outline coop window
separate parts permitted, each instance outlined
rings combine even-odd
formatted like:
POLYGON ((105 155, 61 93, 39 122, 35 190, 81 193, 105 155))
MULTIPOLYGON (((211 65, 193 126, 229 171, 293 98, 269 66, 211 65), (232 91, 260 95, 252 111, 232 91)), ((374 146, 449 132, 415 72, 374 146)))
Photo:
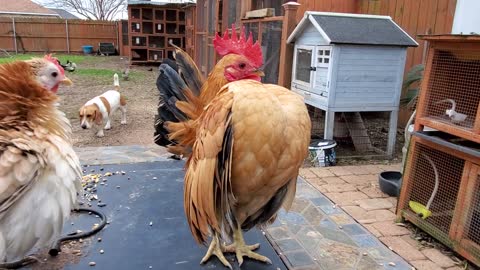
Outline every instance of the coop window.
POLYGON ((317 52, 317 60, 318 66, 323 67, 328 67, 328 65, 330 61, 330 49, 318 49, 317 52))
POLYGON ((297 53, 295 75, 295 79, 309 84, 310 82, 312 54, 312 50, 299 48, 298 50, 297 48, 297 53))
POLYGON ((136 8, 132 9, 131 10, 131 15, 132 19, 140 19, 140 9, 136 8))
POLYGON ((155 10, 155 19, 158 20, 163 20, 164 18, 164 10, 155 10))
POLYGON ((145 20, 152 20, 153 18, 153 10, 151 9, 143 9, 142 14, 142 19, 145 20))
POLYGON ((142 30, 140 30, 141 26, 140 23, 138 23, 134 22, 136 23, 131 23, 131 26, 132 32, 138 33, 142 30))
POLYGON ((167 10, 166 13, 166 20, 169 21, 176 21, 177 19, 177 11, 175 10, 167 10))

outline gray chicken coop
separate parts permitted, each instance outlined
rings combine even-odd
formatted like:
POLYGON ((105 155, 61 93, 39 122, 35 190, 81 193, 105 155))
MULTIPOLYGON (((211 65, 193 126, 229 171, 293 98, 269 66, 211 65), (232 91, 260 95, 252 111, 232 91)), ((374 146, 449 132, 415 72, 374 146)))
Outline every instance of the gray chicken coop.
POLYGON ((362 120, 360 112, 390 112, 386 155, 392 156, 395 143, 399 103, 401 92, 407 48, 417 46, 419 44, 403 30, 389 16, 382 16, 336 13, 315 12, 307 11, 286 42, 295 44, 294 49, 291 89, 304 97, 306 103, 325 112, 324 139, 332 139, 334 134, 335 114, 341 113, 347 124, 347 128, 356 128, 357 132, 349 132, 355 148, 366 148, 363 150, 372 150, 373 145, 356 143, 357 140, 368 138, 367 132, 362 130, 362 120))

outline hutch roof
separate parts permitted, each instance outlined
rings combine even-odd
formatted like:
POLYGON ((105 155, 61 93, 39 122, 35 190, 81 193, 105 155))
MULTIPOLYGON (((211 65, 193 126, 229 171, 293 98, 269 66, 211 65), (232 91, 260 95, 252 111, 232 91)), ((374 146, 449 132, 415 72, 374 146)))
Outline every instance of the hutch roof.
POLYGON ((290 43, 294 42, 302 33, 306 26, 312 24, 318 31, 321 36, 330 44, 353 44, 376 45, 417 47, 418 43, 402 29, 388 16, 365 15, 359 14, 337 13, 317 12, 307 11, 302 19, 290 36, 286 42, 290 43))

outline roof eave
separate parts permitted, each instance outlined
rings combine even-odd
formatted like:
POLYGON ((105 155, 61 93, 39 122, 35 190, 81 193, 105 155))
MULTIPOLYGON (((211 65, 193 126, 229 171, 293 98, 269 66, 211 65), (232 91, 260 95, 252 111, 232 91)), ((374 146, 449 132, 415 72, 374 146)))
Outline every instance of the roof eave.
POLYGON ((416 46, 408 46, 411 47, 415 47, 419 46, 419 43, 413 38, 404 30, 392 19, 390 19, 392 23, 406 35, 415 45, 416 46))
POLYGON ((0 11, 0 14, 4 14, 19 15, 24 15, 29 16, 27 15, 34 16, 53 16, 60 17, 60 15, 56 13, 54 14, 44 13, 26 12, 16 12, 0 11))
POLYGON ((326 33, 320 26, 317 22, 310 13, 309 15, 309 19, 310 21, 321 35, 329 45, 331 43, 331 39, 326 33))
POLYGON ((330 43, 331 41, 330 37, 326 34, 320 26, 313 18, 311 15, 311 12, 305 12, 305 15, 291 34, 287 40, 287 43, 292 43, 295 39, 298 34, 302 32, 308 22, 310 22, 327 42, 330 43))
POLYGON ((363 18, 367 18, 386 19, 391 19, 391 17, 390 16, 378 15, 365 14, 345 13, 326 12, 316 11, 306 11, 306 14, 315 15, 333 16, 346 17, 363 18))
POLYGON ((384 46, 401 47, 416 47, 419 45, 412 45, 414 44, 409 45, 405 44, 384 44, 366 43, 362 43, 348 42, 344 42, 332 41, 331 44, 346 45, 357 45, 374 46, 384 46))
POLYGON ((306 20, 308 20, 308 14, 306 13, 305 12, 304 16, 295 28, 293 32, 290 35, 287 40, 287 44, 292 43, 292 41, 294 41, 296 35, 303 30, 304 26, 306 20))

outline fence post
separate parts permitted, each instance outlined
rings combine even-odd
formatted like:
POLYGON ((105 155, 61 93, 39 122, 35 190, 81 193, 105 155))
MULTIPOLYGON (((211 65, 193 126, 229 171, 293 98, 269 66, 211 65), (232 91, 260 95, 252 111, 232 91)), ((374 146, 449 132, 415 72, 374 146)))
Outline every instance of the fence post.
POLYGON ((66 32, 66 37, 67 49, 67 53, 70 54, 70 49, 69 36, 69 32, 68 21, 66 18, 65 22, 66 32))
POLYGON ((119 23, 121 23, 121 21, 117 21, 115 24, 116 35, 117 39, 117 45, 116 43, 117 50, 119 53, 119 55, 121 55, 120 50, 119 35, 119 23))
POLYGON ((293 31, 296 25, 296 15, 298 8, 299 4, 295 2, 288 2, 282 5, 285 10, 284 19, 283 17, 282 35, 280 51, 279 76, 278 80, 278 84, 283 86, 290 89, 291 76, 292 70, 292 63, 287 61, 292 61, 293 57, 293 45, 287 44, 287 40, 289 36, 293 31))
POLYGON ((14 43, 15 53, 18 54, 17 42, 17 38, 15 37, 17 37, 16 32, 15 19, 13 16, 12 18, 13 33, 14 43))

